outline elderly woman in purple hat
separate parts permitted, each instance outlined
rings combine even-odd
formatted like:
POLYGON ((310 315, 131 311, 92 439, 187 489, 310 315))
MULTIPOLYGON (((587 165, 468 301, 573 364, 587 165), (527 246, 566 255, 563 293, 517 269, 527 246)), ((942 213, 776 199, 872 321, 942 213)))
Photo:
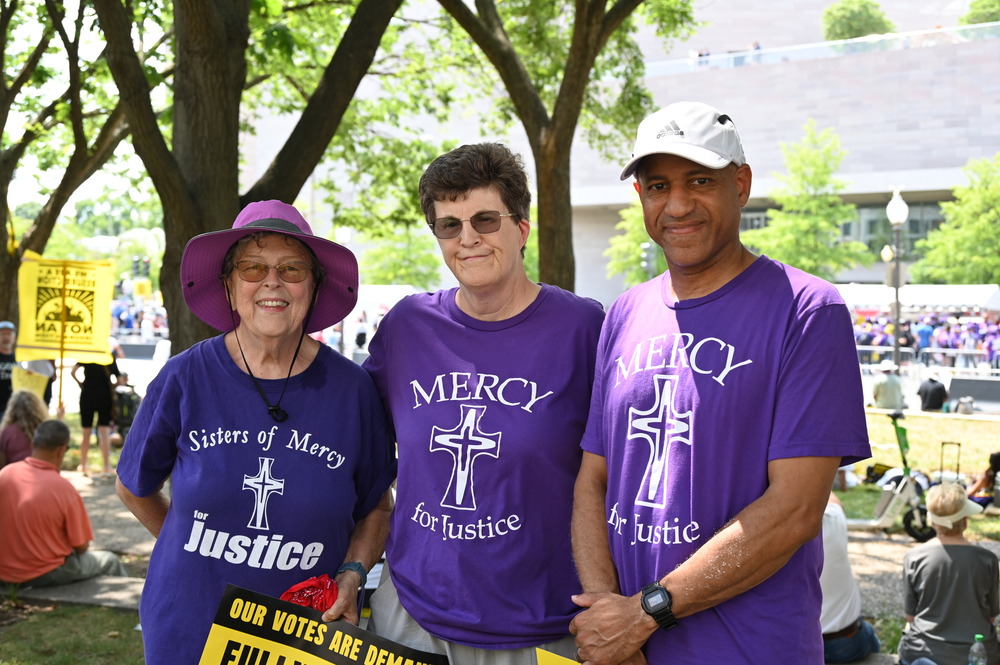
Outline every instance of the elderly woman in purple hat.
POLYGON ((182 256, 181 277, 185 302, 198 317, 224 334, 199 343, 170 359, 150 385, 127 438, 118 467, 117 491, 125 504, 156 538, 140 607, 147 665, 197 663, 226 583, 275 597, 305 579, 326 574, 336 579, 340 595, 323 619, 341 618, 356 623, 358 591, 364 587, 367 571, 382 555, 391 504, 389 488, 395 476, 394 447, 378 394, 365 370, 308 336, 343 319, 357 303, 358 270, 354 255, 344 247, 318 237, 295 208, 276 200, 248 204, 228 230, 200 235, 190 240, 182 256))

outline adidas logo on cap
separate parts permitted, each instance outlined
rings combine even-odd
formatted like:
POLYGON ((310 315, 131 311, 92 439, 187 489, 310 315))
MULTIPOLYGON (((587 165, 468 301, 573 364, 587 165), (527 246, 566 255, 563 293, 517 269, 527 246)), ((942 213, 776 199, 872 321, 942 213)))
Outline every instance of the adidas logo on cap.
POLYGON ((660 139, 666 136, 672 135, 682 137, 684 136, 684 131, 677 125, 676 121, 671 121, 668 125, 664 126, 656 135, 656 139, 660 139))

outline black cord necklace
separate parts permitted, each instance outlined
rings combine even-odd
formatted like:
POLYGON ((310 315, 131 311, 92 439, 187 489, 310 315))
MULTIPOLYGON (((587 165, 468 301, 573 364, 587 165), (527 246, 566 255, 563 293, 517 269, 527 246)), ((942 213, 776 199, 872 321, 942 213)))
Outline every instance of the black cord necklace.
POLYGON ((292 360, 278 399, 272 406, 257 379, 250 369, 234 326, 233 332, 246 369, 252 380, 256 389, 267 406, 269 415, 277 422, 285 422, 288 418, 288 413, 280 407, 280 404, 286 389, 305 334, 304 329, 302 331, 292 360))
MULTIPOLYGON (((271 404, 258 381, 250 369, 236 331, 237 327, 232 307, 228 284, 223 278, 223 282, 226 292, 227 300, 230 304, 230 312, 233 323, 233 333, 245 367, 256 389, 267 406, 269 415, 277 422, 282 423, 288 419, 288 413, 280 407, 286 389, 305 335, 305 324, 303 324, 297 346, 294 354, 279 397, 275 404, 271 404)), ((316 292, 314 288, 311 304, 306 316, 305 321, 309 320, 316 301, 316 292)))

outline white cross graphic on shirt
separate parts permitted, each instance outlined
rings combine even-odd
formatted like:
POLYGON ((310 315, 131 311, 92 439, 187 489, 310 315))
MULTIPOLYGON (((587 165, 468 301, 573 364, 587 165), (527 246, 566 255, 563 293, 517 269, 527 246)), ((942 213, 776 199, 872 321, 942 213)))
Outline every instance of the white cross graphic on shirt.
POLYGON ((282 495, 285 481, 276 479, 271 476, 271 467, 275 459, 271 458, 259 457, 260 467, 256 476, 245 475, 242 489, 248 489, 253 491, 255 495, 254 507, 252 517, 247 527, 264 530, 269 530, 266 508, 270 496, 275 493, 282 495))
POLYGON ((674 409, 673 402, 678 376, 658 375, 653 377, 655 390, 655 402, 646 410, 629 407, 629 429, 627 438, 645 441, 649 448, 649 460, 636 499, 636 504, 660 509, 666 505, 665 491, 667 476, 668 460, 671 446, 676 443, 691 445, 689 436, 691 411, 678 414, 674 409))
POLYGON ((473 463, 478 456, 485 455, 495 458, 499 458, 500 433, 484 433, 479 428, 479 422, 486 410, 486 406, 461 405, 460 423, 454 428, 447 430, 436 426, 432 428, 430 451, 446 451, 454 457, 454 464, 448 487, 441 502, 440 506, 464 510, 475 510, 476 504, 473 487, 473 463))

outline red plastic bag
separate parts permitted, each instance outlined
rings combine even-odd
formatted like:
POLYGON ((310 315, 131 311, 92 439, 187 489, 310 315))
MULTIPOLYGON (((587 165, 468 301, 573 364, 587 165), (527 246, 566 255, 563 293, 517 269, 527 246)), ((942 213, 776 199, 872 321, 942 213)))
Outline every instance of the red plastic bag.
POLYGON ((336 582, 325 574, 317 577, 313 577, 292 586, 281 595, 280 599, 311 608, 324 612, 332 606, 338 597, 338 590, 336 582))

